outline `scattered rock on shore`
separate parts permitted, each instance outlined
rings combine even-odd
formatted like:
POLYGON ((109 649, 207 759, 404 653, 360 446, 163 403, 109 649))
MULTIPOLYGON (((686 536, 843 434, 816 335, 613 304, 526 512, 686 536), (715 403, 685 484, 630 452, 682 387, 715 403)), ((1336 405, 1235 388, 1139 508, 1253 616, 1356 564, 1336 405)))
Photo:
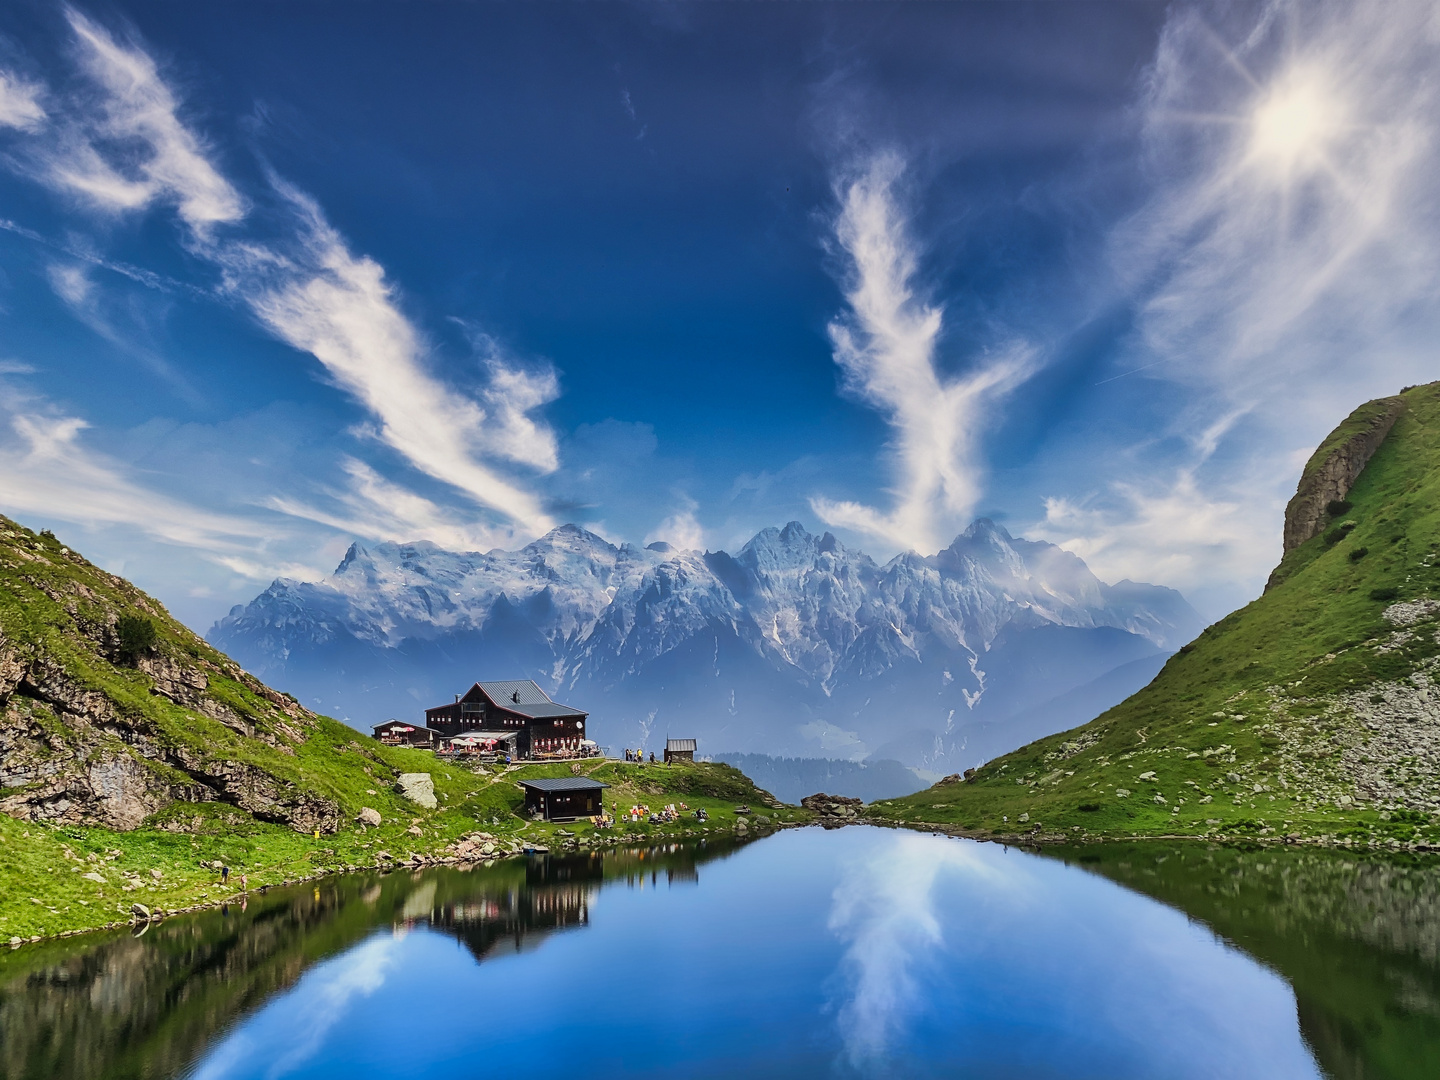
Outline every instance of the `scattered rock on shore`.
POLYGON ((859 819, 865 804, 858 798, 828 795, 823 793, 818 793, 801 799, 801 806, 817 814, 820 818, 822 824, 845 824, 859 819))

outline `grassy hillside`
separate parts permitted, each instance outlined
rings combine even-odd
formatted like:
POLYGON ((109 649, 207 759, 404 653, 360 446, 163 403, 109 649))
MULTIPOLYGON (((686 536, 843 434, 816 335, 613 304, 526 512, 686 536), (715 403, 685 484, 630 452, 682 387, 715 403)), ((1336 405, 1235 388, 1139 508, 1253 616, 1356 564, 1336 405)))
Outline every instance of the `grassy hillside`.
MULTIPOLYGON (((985 765, 967 782, 943 783, 913 796, 878 804, 870 812, 880 819, 935 823, 978 834, 1034 837, 1200 835, 1287 837, 1369 847, 1440 844, 1440 690, 1436 690, 1440 592, 1440 383, 1403 391, 1403 411, 1342 502, 1329 504, 1327 528, 1286 555, 1265 595, 1212 626, 1173 657, 1149 686, 1083 727, 1032 743, 985 765)), ((1347 432, 1369 421, 1381 403, 1367 403, 1322 446, 1305 471, 1310 474, 1347 432)))
POLYGON ((778 804, 737 771, 724 765, 662 766, 588 762, 584 769, 610 785, 607 807, 684 801, 711 810, 711 821, 629 826, 597 833, 589 824, 561 828, 521 817, 524 796, 515 781, 532 776, 569 775, 568 764, 475 772, 439 762, 429 752, 387 747, 263 685, 167 614, 162 605, 55 540, 0 517, 0 944, 127 920, 134 903, 171 911, 233 897, 245 872, 252 888, 339 870, 453 856, 458 840, 480 831, 492 836, 500 854, 525 842, 564 847, 742 827, 734 806, 749 802, 757 812, 743 829, 809 816, 778 804), (426 810, 398 793, 395 780, 405 771, 431 774, 439 806, 426 810), (381 814, 381 826, 367 829, 356 818, 365 806, 381 814), (211 864, 224 862, 233 872, 225 887, 211 864))

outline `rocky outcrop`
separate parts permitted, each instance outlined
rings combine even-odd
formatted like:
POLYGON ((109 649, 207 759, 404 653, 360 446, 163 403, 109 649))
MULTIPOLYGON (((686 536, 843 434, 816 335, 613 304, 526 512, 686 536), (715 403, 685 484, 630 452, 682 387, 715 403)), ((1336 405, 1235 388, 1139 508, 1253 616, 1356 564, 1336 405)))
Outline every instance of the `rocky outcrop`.
POLYGON ((27 821, 131 829, 175 803, 226 803, 259 818, 306 832, 333 832, 342 821, 339 804, 293 779, 295 751, 315 730, 317 719, 288 697, 269 689, 166 615, 162 607, 127 583, 96 568, 48 536, 38 536, 0 517, 0 592, 13 602, 0 611, 0 811, 27 821), (148 618, 156 628, 155 644, 140 656, 124 657, 116 627, 124 616, 148 618))
POLYGON ((1296 493, 1287 506, 1284 520, 1283 551, 1288 553, 1322 532, 1328 520, 1327 508, 1331 503, 1344 500, 1358 477, 1406 407, 1402 397, 1391 397, 1370 402, 1356 410, 1316 452, 1306 466, 1296 493))

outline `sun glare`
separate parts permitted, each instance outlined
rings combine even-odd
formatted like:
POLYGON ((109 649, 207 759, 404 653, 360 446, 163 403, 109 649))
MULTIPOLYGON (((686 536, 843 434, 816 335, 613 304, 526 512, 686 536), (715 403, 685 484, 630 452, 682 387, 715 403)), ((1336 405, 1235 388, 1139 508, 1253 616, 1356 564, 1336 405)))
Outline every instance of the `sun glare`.
POLYGON ((1330 91, 1320 73, 1312 70, 1293 71, 1280 79, 1261 95, 1251 115, 1249 157, 1287 175, 1319 163, 1327 146, 1345 124, 1345 109, 1330 91))

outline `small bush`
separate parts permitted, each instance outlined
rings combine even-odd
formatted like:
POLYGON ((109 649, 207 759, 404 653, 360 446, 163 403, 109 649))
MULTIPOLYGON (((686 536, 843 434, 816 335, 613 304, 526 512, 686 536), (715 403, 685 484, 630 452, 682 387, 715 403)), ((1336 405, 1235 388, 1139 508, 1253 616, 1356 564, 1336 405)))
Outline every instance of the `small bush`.
POLYGON ((1326 546, 1333 546, 1345 537, 1347 531, 1342 527, 1337 526, 1330 529, 1325 533, 1323 538, 1326 546))
POLYGON ((1368 548, 1362 546, 1354 549, 1349 552, 1349 559, 1353 562, 1357 562, 1365 557, 1368 553, 1368 548))
POLYGON ((1079 811, 1088 813, 1092 812, 1096 812, 1100 810, 1100 805, 1096 803, 1083 803, 1078 806, 1079 811))
POLYGON ((1396 600, 1399 595, 1399 591, 1398 587, 1390 586, 1370 590, 1369 597, 1372 601, 1383 602, 1390 602, 1396 600))
POLYGON ((1352 508, 1353 504, 1348 500, 1330 500, 1326 506, 1326 512, 1329 517, 1333 518, 1342 516, 1352 508))
POLYGON ((120 617, 117 627, 120 649, 120 656, 123 662, 133 665, 138 658, 151 652, 155 647, 157 636, 154 624, 150 619, 140 616, 127 616, 120 617))

